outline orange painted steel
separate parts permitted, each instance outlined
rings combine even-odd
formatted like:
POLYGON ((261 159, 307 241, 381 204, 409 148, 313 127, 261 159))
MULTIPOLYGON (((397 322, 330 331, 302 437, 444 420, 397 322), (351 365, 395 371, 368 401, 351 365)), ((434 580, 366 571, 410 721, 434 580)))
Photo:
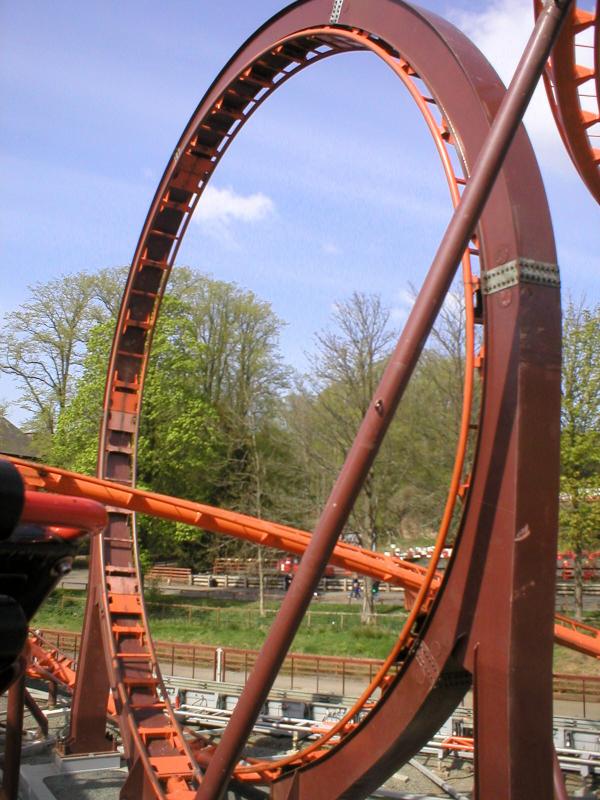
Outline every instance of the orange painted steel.
POLYGON ((76 666, 74 660, 46 641, 40 633, 30 630, 28 638, 27 650, 28 660, 27 673, 29 677, 45 680, 50 680, 64 688, 67 692, 72 693, 76 682, 76 666))
MULTIPOLYGON (((188 126, 160 184, 139 241, 122 304, 109 366, 98 473, 112 482, 84 478, 48 468, 34 468, 30 478, 57 492, 90 492, 95 498, 110 497, 110 526, 107 534, 97 537, 93 545, 82 671, 87 675, 95 672, 94 687, 110 686, 119 712, 126 754, 132 767, 124 792, 133 797, 144 793, 147 786, 158 796, 189 796, 199 786, 200 774, 166 697, 150 636, 141 591, 141 580, 137 561, 134 511, 156 514, 191 524, 299 553, 310 541, 310 534, 221 511, 133 489, 139 412, 153 331, 166 281, 193 211, 217 163, 245 121, 273 90, 306 66, 329 55, 350 50, 370 50, 382 58, 405 83, 424 116, 442 159, 455 205, 460 197, 460 187, 468 180, 468 159, 471 165, 486 129, 485 114, 491 117, 499 96, 492 80, 485 101, 478 97, 480 116, 473 114, 477 131, 469 141, 471 122, 463 120, 465 141, 458 141, 457 158, 465 177, 456 177, 447 146, 455 143, 456 132, 430 92, 423 93, 418 72, 378 35, 365 33, 349 25, 337 25, 337 19, 332 24, 298 29, 272 43, 267 32, 264 50, 256 49, 251 59, 223 85, 217 80, 199 108, 207 108, 203 118, 194 118, 188 126), (99 646, 108 654, 103 676, 94 661, 99 646)), ((456 462, 434 556, 426 571, 394 563, 394 568, 376 554, 354 553, 358 549, 343 544, 342 564, 348 568, 391 581, 400 577, 418 594, 408 622, 387 661, 388 667, 417 636, 414 628, 439 587, 436 566, 450 525, 457 496, 465 494, 462 475, 470 423, 473 374, 473 299, 479 285, 467 268, 465 275, 466 307, 470 317, 467 327, 468 348, 464 406, 456 462)), ((512 215, 504 216, 511 178, 503 174, 496 206, 509 229, 502 247, 490 259, 489 269, 512 256, 532 256, 543 262, 554 262, 554 254, 550 231, 547 245, 536 241, 536 235, 511 238, 512 215), (534 247, 532 253, 520 251, 527 242, 534 247)), ((505 317, 517 332, 522 324, 522 342, 531 334, 527 324, 532 317, 538 319, 537 328, 550 325, 550 345, 537 366, 551 366, 555 299, 543 313, 540 293, 531 292, 517 307, 517 292, 513 291, 515 306, 505 317)), ((418 22, 427 33, 433 30, 442 40, 446 34, 452 42, 453 51, 444 40, 446 54, 438 55, 439 63, 469 63, 478 61, 443 23, 439 34, 436 20, 428 19, 418 22)), ((321 754, 325 738, 291 761, 281 761, 276 765, 251 764, 247 769, 257 776, 271 780, 279 774, 282 765, 308 763, 321 754)), ((73 702, 74 747, 84 748, 85 737, 77 726, 87 712, 82 713, 81 679, 73 702)), ((442 668, 430 653, 426 639, 419 635, 418 661, 431 657, 439 674, 442 668)), ((301 19, 304 6, 318 9, 317 20, 330 9, 327 3, 296 3, 301 19)), ((524 141, 512 167, 523 162, 526 174, 531 160, 524 141)), ((346 719, 328 733, 329 740, 354 728, 346 719)), ((517 571, 527 574, 532 559, 515 553, 517 571)), ((385 694, 389 685, 383 670, 372 685, 385 694)), ((503 370, 503 338, 499 336, 495 363, 503 370)), ((503 417, 499 422, 500 440, 512 445, 503 417)), ((539 213, 537 235, 548 230, 543 206, 539 213)), ((463 683, 446 687, 445 703, 450 702, 463 683)), ((464 674, 457 670, 455 680, 466 682, 466 671, 475 672, 473 665, 464 663, 464 674)), ((363 696, 354 710, 362 711, 370 705, 369 697, 363 696)), ((526 446, 521 456, 522 441, 514 445, 524 462, 530 453, 526 446)), ((480 546, 472 524, 471 543, 480 546)), ((479 486, 476 503, 487 496, 479 486)), ((102 696, 92 700, 102 712, 102 696)), ((472 80, 465 68, 459 80, 472 80)), ((504 613, 506 620, 512 619, 512 608, 504 613)), ((537 178, 533 169, 533 197, 537 178)), ((274 26, 286 15, 274 17, 274 26)), ((490 420, 496 412, 491 401, 490 420)), ((358 18, 365 11, 359 2, 358 18)), ((526 229, 527 213, 520 220, 526 229)), ((377 769, 386 769, 381 758, 377 769)), ((495 384, 496 395, 505 397, 495 384)), ((236 62, 234 57, 222 75, 236 62)), ((348 5, 344 11, 347 20, 350 13, 348 5)), ((380 23, 375 11, 375 29, 380 23)), ((522 489, 514 495, 521 501, 522 489)), ((531 398, 530 387, 523 392, 531 398)), ((519 412, 525 412, 525 406, 519 405, 519 412)), ((511 490, 506 490, 506 496, 512 498, 511 490)), ((517 361, 523 354, 515 352, 517 361)), ((474 254, 479 250, 475 241, 474 254)))
MULTIPOLYGON (((113 482, 17 458, 9 458, 17 466, 27 485, 55 493, 73 495, 102 503, 109 508, 141 513, 184 524, 300 555, 304 553, 311 533, 239 513, 131 487, 124 487, 113 482)), ((421 588, 427 570, 418 565, 345 543, 338 543, 332 563, 346 570, 366 575, 417 591, 421 588)), ((438 587, 441 576, 435 575, 431 590, 438 587)), ((53 497, 44 493, 41 497, 53 497)))
POLYGON ((589 656, 595 657, 600 659, 600 630, 579 621, 570 618, 561 614, 555 614, 555 641, 559 644, 589 656))
MULTIPOLYGON (((195 526, 301 555, 306 548, 310 533, 245 515, 133 488, 126 488, 111 482, 15 458, 10 459, 19 469, 27 485, 53 492, 64 492, 117 507, 195 526)), ((414 564, 340 542, 334 551, 332 562, 341 567, 418 592, 425 582, 428 571, 414 564)), ((385 690, 385 680, 391 666, 396 665, 399 651, 406 641, 400 638, 372 680, 350 711, 336 725, 324 732, 324 738, 310 745, 308 750, 277 762, 266 762, 238 768, 235 775, 241 779, 254 780, 259 773, 265 779, 275 775, 280 767, 301 762, 322 748, 331 739, 354 728, 350 721, 361 710, 377 690, 385 690)), ((556 643, 596 658, 600 658, 600 631, 563 615, 556 614, 554 633, 556 643)), ((137 595, 121 595, 115 598, 113 613, 140 613, 140 604, 137 595)), ((429 595, 431 600, 441 580, 441 575, 435 574, 429 595)), ((53 496, 44 493, 40 497, 49 498, 53 496)))
POLYGON ((53 494, 42 494, 36 491, 25 491, 24 504, 19 523, 32 523, 46 527, 49 533, 57 535, 66 540, 74 539, 86 534, 92 535, 100 533, 106 527, 108 520, 106 509, 98 502, 90 498, 74 497, 69 497, 53 494))
MULTIPOLYGON (((544 82, 550 106, 560 134, 569 156, 582 179, 596 201, 600 203, 600 116, 597 103, 600 98, 600 51, 599 42, 600 34, 599 3, 593 12, 574 5, 567 19, 547 66, 544 76, 544 82), (590 42, 581 42, 585 32, 589 32, 590 42)), ((536 16, 541 11, 542 3, 538 0, 534 1, 536 16)))
POLYGON ((443 740, 441 744, 442 748, 447 751, 458 752, 467 752, 474 753, 474 740, 472 737, 450 736, 443 740))

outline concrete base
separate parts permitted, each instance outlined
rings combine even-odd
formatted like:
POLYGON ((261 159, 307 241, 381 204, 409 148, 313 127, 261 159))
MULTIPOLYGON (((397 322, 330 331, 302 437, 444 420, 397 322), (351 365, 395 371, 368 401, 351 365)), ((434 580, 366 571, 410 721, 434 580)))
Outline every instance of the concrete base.
POLYGON ((39 764, 24 764, 20 771, 20 796, 25 800, 56 800, 67 797, 71 800, 77 800, 89 797, 106 800, 118 800, 120 789, 127 775, 127 769, 121 766, 121 758, 119 753, 101 753, 62 757, 55 754, 52 760, 39 764))
POLYGON ((54 763, 60 773, 74 773, 104 770, 118 769, 122 767, 122 761, 120 752, 95 753, 61 756, 55 752, 54 757, 54 763))

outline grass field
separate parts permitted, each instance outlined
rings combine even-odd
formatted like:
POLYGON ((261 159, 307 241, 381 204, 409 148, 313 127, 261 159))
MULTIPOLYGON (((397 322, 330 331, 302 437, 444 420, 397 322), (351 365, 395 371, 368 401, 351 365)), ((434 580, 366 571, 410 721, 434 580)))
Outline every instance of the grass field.
MULTIPOLYGON (((186 598, 184 602, 178 597, 149 592, 146 598, 153 636, 158 640, 189 642, 249 649, 260 649, 279 604, 275 602, 266 602, 267 616, 261 619, 257 602, 230 601, 216 603, 210 600, 186 598)), ((403 607, 382 604, 377 607, 377 624, 368 626, 360 625, 360 604, 341 604, 316 602, 312 605, 293 643, 293 652, 356 657, 383 658, 387 655, 406 616, 403 607)), ((57 590, 48 599, 31 623, 33 627, 77 631, 81 628, 86 597, 80 592, 57 590)))
MULTIPOLYGON (((280 603, 271 601, 266 603, 267 617, 260 618, 257 602, 231 601, 219 601, 163 595, 151 590, 146 597, 153 635, 157 640, 195 643, 258 650, 261 646, 280 603)), ((313 603, 293 643, 292 652, 355 657, 384 658, 391 648, 406 616, 403 606, 378 604, 376 625, 364 626, 360 624, 360 604, 333 603, 320 600, 313 603)), ((42 607, 32 622, 32 627, 81 631, 85 601, 85 594, 70 590, 56 590, 42 607)), ((561 647, 555 647, 553 671, 558 672, 600 675, 600 662, 561 647)), ((590 613, 588 620, 592 625, 600 626, 600 612, 590 613)))

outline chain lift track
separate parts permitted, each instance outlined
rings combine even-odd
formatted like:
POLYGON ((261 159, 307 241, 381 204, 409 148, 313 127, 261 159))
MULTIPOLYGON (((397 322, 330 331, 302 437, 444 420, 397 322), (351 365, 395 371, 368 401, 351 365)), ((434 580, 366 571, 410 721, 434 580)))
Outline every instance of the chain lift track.
MULTIPOLYGON (((600 96, 600 1, 593 12, 573 5, 544 73, 544 83, 552 112, 565 147, 580 176, 596 201, 600 204, 600 109, 598 103, 600 96)), ((543 6, 540 0, 535 0, 535 9, 537 15, 543 6)))
MULTIPOLYGON (((514 797, 532 796, 526 772, 540 777, 551 760, 550 670, 544 675, 552 643, 552 608, 548 601, 553 586, 556 511, 556 483, 560 324, 553 238, 542 185, 529 144, 523 130, 519 131, 480 220, 475 248, 488 275, 511 264, 511 283, 488 289, 484 299, 485 336, 484 393, 475 470, 469 491, 458 551, 426 624, 412 640, 411 651, 371 714, 333 749, 284 776, 272 786, 273 797, 362 797, 420 748, 457 703, 474 677, 478 708, 479 788, 520 786, 514 797), (539 706, 537 716, 518 714, 511 709, 526 700, 539 706), (497 748, 507 751, 512 741, 511 762, 501 767, 497 748), (530 742, 537 741, 537 769, 531 769, 530 742)), ((143 385, 154 327, 167 278, 193 211, 219 160, 246 120, 275 88, 311 63, 333 55, 359 50, 375 51, 403 80, 421 109, 432 109, 426 119, 441 154, 453 193, 466 182, 505 91, 479 52, 454 28, 434 15, 391 0, 341 4, 332 23, 330 1, 306 0, 290 6, 263 26, 231 59, 202 100, 165 171, 142 232, 124 294, 109 366, 99 460, 99 475, 129 488, 134 482, 136 443, 143 385), (457 178, 452 163, 460 165, 464 176, 457 178)), ((136 553, 134 516, 111 508, 109 530, 94 542, 79 679, 73 699, 72 751, 103 750, 108 685, 120 717, 123 740, 131 768, 123 797, 191 797, 202 786, 201 772, 175 718, 164 689, 148 629, 136 553)), ((537 781, 539 796, 551 796, 537 781)))
MULTIPOLYGON (((551 650, 557 514, 560 380, 560 303, 554 242, 544 191, 531 147, 521 127, 503 164, 487 181, 495 181, 463 261, 468 337, 463 417, 454 470, 434 556, 425 573, 352 552, 359 549, 338 545, 334 558, 370 574, 384 574, 415 589, 416 599, 407 624, 377 680, 380 699, 357 726, 345 719, 316 744, 280 763, 238 763, 234 780, 269 784, 273 800, 366 797, 432 736, 472 684, 475 700, 476 797, 548 798, 552 797, 551 650), (483 389, 472 478, 465 487, 462 476, 470 422, 474 363, 482 369, 483 389), (455 552, 441 586, 435 571, 458 495, 466 497, 455 552), (484 349, 474 359, 474 322, 484 323, 484 349), (471 274, 471 256, 480 259, 480 280, 471 274)), ((459 204, 506 90, 477 49, 447 21, 398 0, 299 0, 268 21, 231 58, 198 106, 168 164, 142 230, 123 297, 108 372, 98 466, 98 476, 120 486, 125 499, 109 507, 109 528, 93 540, 88 599, 72 716, 71 752, 106 750, 105 721, 109 691, 117 713, 130 772, 121 796, 175 800, 213 797, 203 776, 204 765, 218 769, 220 749, 192 752, 169 704, 148 629, 137 556, 134 510, 153 501, 183 509, 202 527, 257 538, 264 545, 284 540, 293 552, 305 550, 312 537, 300 531, 134 490, 136 447, 143 388, 154 328, 168 277, 192 214, 215 167, 244 123, 273 91, 304 68, 332 55, 371 50, 400 78, 421 111, 439 153, 454 205, 459 204)), ((588 74, 575 62, 579 31, 593 26, 598 45, 597 16, 573 10, 545 73, 553 111, 570 154, 590 190, 598 200, 598 152, 592 145, 598 119, 581 110, 580 86, 593 81, 598 96, 598 69, 588 74)), ((393 414, 375 398, 367 418, 393 414)), ((224 736, 243 746, 242 728, 231 725, 224 736)), ((76 476, 61 474, 55 487, 60 493, 76 476)), ((364 694, 355 710, 367 710, 370 698, 364 694)), ((301 591, 296 580, 290 596, 301 591)))

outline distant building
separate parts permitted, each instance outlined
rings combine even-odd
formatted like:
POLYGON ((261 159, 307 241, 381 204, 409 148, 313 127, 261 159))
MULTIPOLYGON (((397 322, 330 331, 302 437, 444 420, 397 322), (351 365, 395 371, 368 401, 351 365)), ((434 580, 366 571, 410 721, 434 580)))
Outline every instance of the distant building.
POLYGON ((4 417, 0 416, 0 453, 2 453, 29 459, 35 459, 38 455, 32 445, 30 436, 22 431, 8 420, 4 417))

